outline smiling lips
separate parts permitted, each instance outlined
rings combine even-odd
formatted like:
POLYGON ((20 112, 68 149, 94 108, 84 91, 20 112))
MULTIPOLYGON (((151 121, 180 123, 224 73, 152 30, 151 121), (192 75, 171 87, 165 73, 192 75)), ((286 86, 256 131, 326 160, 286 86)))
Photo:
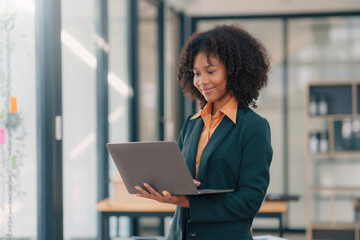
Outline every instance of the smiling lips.
POLYGON ((215 87, 210 87, 212 88, 203 88, 202 91, 204 94, 209 94, 213 89, 214 91, 215 87))

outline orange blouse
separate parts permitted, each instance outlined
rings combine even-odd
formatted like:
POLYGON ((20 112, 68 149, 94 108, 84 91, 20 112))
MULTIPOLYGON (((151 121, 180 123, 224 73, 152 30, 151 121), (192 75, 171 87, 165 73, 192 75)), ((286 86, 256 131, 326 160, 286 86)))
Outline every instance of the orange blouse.
POLYGON ((198 149, 196 159, 196 179, 197 177, 201 156, 205 147, 213 133, 224 117, 226 115, 230 119, 231 119, 234 124, 236 124, 236 117, 238 105, 236 98, 233 96, 213 117, 211 116, 212 110, 212 104, 206 104, 205 107, 196 114, 189 120, 195 119, 201 116, 204 122, 204 126, 199 140, 198 149))

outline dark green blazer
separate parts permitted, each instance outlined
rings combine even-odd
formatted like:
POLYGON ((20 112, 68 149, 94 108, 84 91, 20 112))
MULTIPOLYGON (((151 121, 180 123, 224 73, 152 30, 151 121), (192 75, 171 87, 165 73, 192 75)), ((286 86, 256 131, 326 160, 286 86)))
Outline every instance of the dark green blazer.
MULTIPOLYGON (((193 239, 202 240, 251 240, 252 236, 250 230, 253 220, 263 201, 269 182, 269 169, 272 158, 272 152, 269 122, 250 109, 238 109, 235 124, 226 116, 225 116, 212 135, 201 156, 197 180, 201 182, 199 189, 235 189, 232 193, 215 194, 211 195, 189 196, 190 208, 177 207, 169 233, 169 240, 193 239)), ((179 147, 193 177, 195 179, 195 163, 199 140, 204 124, 201 116, 190 121, 191 115, 185 122, 181 131, 178 142, 179 147)))

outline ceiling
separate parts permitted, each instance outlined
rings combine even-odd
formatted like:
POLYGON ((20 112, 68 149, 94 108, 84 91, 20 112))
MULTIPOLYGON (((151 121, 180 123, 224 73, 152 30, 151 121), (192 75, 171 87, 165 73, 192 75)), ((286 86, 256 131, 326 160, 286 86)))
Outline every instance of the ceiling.
POLYGON ((327 12, 360 11, 360 0, 167 0, 167 3, 175 8, 175 9, 184 11, 188 15, 196 16, 213 15, 239 15, 262 14, 277 14, 300 13, 323 12, 327 12))

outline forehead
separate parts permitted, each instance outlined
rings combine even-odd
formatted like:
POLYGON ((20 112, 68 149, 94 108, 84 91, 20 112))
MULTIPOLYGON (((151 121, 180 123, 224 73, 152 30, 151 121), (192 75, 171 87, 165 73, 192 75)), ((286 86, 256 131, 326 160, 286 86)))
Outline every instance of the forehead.
POLYGON ((194 68, 199 68, 215 66, 216 66, 222 63, 221 62, 220 59, 213 54, 208 54, 204 52, 200 52, 194 56, 194 68))

